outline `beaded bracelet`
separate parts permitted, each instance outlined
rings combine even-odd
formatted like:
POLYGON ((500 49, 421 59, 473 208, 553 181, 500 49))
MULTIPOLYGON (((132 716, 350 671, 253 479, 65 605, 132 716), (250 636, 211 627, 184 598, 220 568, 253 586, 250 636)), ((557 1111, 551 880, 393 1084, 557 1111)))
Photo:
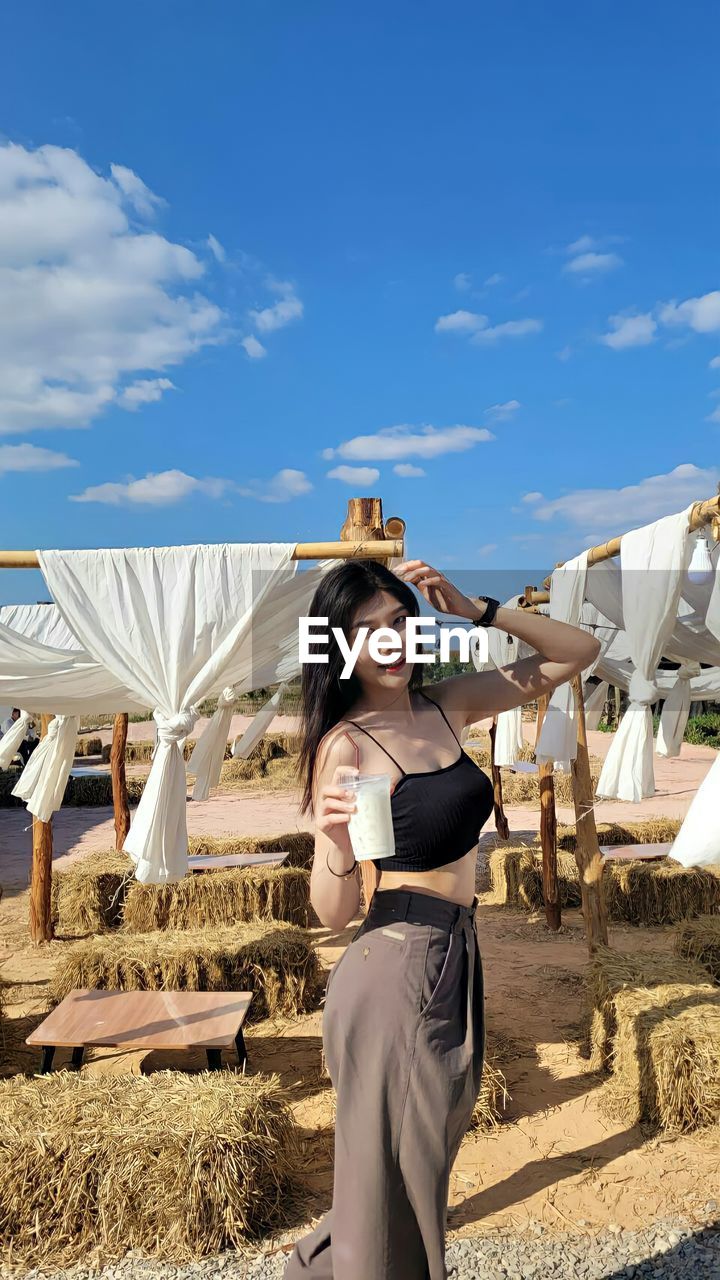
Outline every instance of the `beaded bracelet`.
POLYGON ((330 873, 339 878, 347 878, 353 873, 357 865, 357 859, 355 859, 352 867, 347 872, 343 873, 335 872, 329 863, 329 848, 326 854, 326 864, 330 873))

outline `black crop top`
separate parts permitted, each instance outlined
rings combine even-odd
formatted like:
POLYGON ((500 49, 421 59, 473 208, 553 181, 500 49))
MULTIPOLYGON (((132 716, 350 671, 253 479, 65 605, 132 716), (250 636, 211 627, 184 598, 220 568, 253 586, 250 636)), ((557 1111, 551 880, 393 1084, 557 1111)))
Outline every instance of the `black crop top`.
MULTIPOLYGON (((461 747, 460 754, 451 764, 434 770, 406 773, 394 758, 362 724, 349 720, 380 746, 402 773, 391 794, 391 804, 396 851, 395 856, 371 860, 379 870, 430 871, 454 861, 468 853, 478 841, 480 831, 493 809, 494 795, 491 780, 461 747)), ((459 741, 439 703, 435 703, 459 745, 459 741)))

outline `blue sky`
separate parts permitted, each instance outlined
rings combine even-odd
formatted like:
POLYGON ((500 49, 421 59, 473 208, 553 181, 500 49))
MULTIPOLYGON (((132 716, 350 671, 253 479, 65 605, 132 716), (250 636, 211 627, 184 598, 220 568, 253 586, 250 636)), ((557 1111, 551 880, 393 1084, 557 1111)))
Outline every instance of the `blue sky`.
MULTIPOLYGON (((588 544, 711 495, 719 478, 720 336, 717 5, 530 3, 195 3, 10 3, 0 18, 0 507, 3 546, 96 546, 336 537, 349 495, 376 494, 408 523, 408 551, 454 574, 473 569, 473 589, 498 595, 499 571, 511 569, 520 587, 588 544)), ((0 603, 45 598, 39 574, 1 572, 0 603)))

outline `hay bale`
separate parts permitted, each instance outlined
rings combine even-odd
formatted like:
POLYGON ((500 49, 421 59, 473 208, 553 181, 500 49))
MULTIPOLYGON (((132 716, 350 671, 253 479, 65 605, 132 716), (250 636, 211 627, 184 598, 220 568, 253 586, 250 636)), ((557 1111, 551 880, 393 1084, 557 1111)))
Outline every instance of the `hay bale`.
POLYGON ((141 933, 159 929, 181 929, 211 927, 263 920, 285 921, 305 928, 310 924, 310 876, 306 870, 288 866, 272 867, 255 866, 244 868, 233 868, 189 874, 177 883, 165 885, 144 885, 133 879, 126 895, 123 914, 125 931, 141 933))
POLYGON ((720 917, 707 915, 691 921, 684 922, 675 932, 674 945, 675 955, 700 965, 710 976, 714 984, 720 985, 720 917))
POLYGON ((121 922, 125 897, 132 878, 134 865, 129 857, 122 853, 99 852, 91 854, 81 861, 70 865, 66 870, 53 870, 52 877, 51 904, 52 918, 55 934, 69 936, 98 933, 118 927, 121 922))
POLYGON ((307 831, 291 831, 277 835, 243 836, 220 837, 199 835, 189 837, 189 852, 194 855, 212 856, 239 853, 265 853, 287 851, 288 857, 285 865, 310 869, 314 854, 314 833, 307 831))
POLYGON ((20 776, 21 770, 19 766, 12 765, 6 770, 0 769, 0 807, 17 807, 24 806, 25 802, 19 798, 12 795, 12 791, 16 784, 20 776))
MULTIPOLYGON (((655 1129, 688 1132, 720 1121, 720 993, 692 966, 677 957, 644 955, 640 957, 618 957, 628 965, 625 981, 605 1000, 611 1004, 614 1027, 611 1056, 612 1075, 602 1097, 603 1110, 627 1124, 645 1122, 655 1129)), ((618 978, 618 963, 611 971, 610 982, 618 978)))
MULTIPOLYGON (((466 752, 478 766, 486 770, 490 770, 491 762, 489 740, 489 735, 484 732, 482 736, 487 740, 488 745, 480 747, 466 747, 466 752)), ((530 762, 535 762, 535 755, 534 746, 528 742, 524 742, 519 754, 519 760, 530 762)), ((505 781, 509 774, 503 773, 503 786, 505 785, 505 781)))
POLYGON ((251 1023, 276 1014, 293 1016, 316 1008, 321 992, 321 966, 308 933, 292 925, 245 924, 230 928, 207 929, 177 933, 163 931, 141 934, 117 933, 88 938, 67 949, 50 982, 50 1000, 55 1005, 73 989, 200 991, 246 990, 254 992, 247 1020, 251 1023))
POLYGON ((287 1200, 299 1184, 303 1160, 299 1132, 281 1092, 279 1076, 244 1076, 226 1071, 193 1075, 166 1070, 147 1077, 129 1075, 97 1077, 65 1071, 33 1079, 17 1077, 0 1084, 0 1244, 6 1261, 55 1268, 84 1262, 92 1252, 107 1260, 121 1259, 129 1248, 163 1260, 188 1261, 232 1247, 248 1251, 249 1243, 285 1222, 287 1200))
MULTIPOLYGON (((596 826, 599 845, 611 845, 665 843, 674 840, 682 824, 680 820, 660 816, 639 822, 616 823, 601 823, 596 826)), ((573 852, 576 846, 576 825, 557 825, 557 847, 573 852)))
POLYGON ((511 845, 498 843, 488 856, 487 862, 490 878, 492 900, 494 904, 504 906, 517 906, 519 902, 520 885, 524 871, 527 865, 532 863, 533 855, 533 847, 525 844, 511 845))
MULTIPOLYGON (((607 862, 603 868, 603 887, 609 920, 645 927, 671 924, 720 909, 720 870, 711 868, 686 868, 665 859, 654 862, 607 862)), ((513 848, 498 848, 489 858, 490 872, 497 900, 500 904, 516 906, 532 911, 544 910, 541 852, 535 846, 526 847, 522 856, 513 848)), ((557 855, 558 884, 562 909, 581 906, 580 878, 574 855, 559 848, 557 855)))
POLYGON ((640 989, 644 991, 680 984, 693 987, 707 985, 707 976, 699 965, 681 959, 665 952, 644 952, 633 955, 618 952, 608 947, 599 946, 589 962, 587 973, 587 987, 583 1017, 584 1027, 583 1049, 593 1070, 607 1069, 612 1065, 613 1049, 617 1028, 616 999, 620 991, 640 989))
POLYGON ((101 755, 103 747, 102 740, 98 737, 78 737, 74 754, 78 757, 84 757, 101 755))

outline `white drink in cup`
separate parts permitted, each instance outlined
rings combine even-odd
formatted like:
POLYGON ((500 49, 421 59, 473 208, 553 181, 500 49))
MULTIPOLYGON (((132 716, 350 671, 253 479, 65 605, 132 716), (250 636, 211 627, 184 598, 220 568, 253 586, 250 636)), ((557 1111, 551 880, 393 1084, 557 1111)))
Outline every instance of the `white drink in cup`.
POLYGON ((390 797, 391 778, 388 774, 348 774, 339 778, 340 784, 351 792, 356 802, 356 809, 350 814, 348 829, 354 856, 359 861, 396 856, 390 797))

